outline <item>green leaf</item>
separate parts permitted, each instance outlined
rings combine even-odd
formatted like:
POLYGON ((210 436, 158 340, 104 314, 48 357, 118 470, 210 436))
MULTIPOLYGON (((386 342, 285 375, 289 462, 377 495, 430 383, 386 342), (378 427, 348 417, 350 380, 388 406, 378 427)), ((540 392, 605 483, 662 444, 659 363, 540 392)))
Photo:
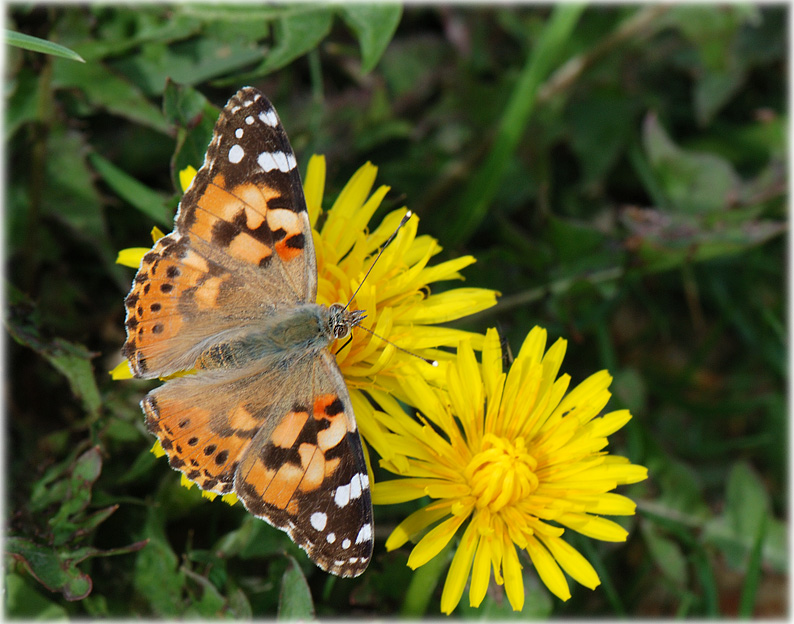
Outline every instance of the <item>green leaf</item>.
POLYGON ((333 12, 327 8, 320 8, 304 13, 288 14, 275 21, 273 38, 276 43, 265 55, 261 64, 255 70, 234 76, 230 79, 217 81, 220 85, 238 84, 250 81, 286 66, 292 61, 314 49, 330 32, 333 20, 333 12))
POLYGON ((92 153, 89 157, 89 161, 104 180, 118 195, 147 217, 160 225, 169 226, 173 221, 173 214, 167 203, 165 196, 151 189, 130 176, 97 153, 92 153))
POLYGON ((266 22, 278 18, 287 11, 301 10, 293 5, 245 3, 241 4, 223 3, 204 3, 198 4, 186 3, 176 5, 171 9, 176 12, 194 17, 204 22, 266 22))
POLYGON ((702 593, 702 600, 704 604, 704 613, 707 617, 716 618, 719 616, 719 591, 711 558, 706 548, 698 544, 695 548, 691 556, 694 573, 700 585, 702 593))
MULTIPOLYGON (((129 278, 124 269, 115 263, 117 251, 109 242, 101 198, 95 186, 95 174, 88 164, 86 155, 88 151, 85 136, 75 131, 68 130, 63 126, 56 126, 48 137, 45 177, 46 183, 42 191, 40 213, 56 224, 66 225, 77 239, 100 256, 108 273, 115 278, 119 287, 126 289, 129 285, 129 278)), ((63 236, 63 232, 58 232, 58 237, 63 236)))
POLYGON ((741 253, 755 246, 760 245, 785 232, 788 226, 782 221, 743 219, 727 218, 739 216, 737 212, 729 213, 712 222, 699 216, 666 212, 649 209, 630 208, 621 212, 621 220, 629 232, 628 244, 642 264, 644 272, 667 270, 688 264, 741 253))
POLYGON ((664 456, 654 465, 649 467, 649 471, 653 474, 661 489, 661 494, 656 501, 671 513, 691 518, 699 521, 710 517, 710 510, 703 499, 702 486, 696 472, 691 467, 679 460, 664 456))
POLYGON ((150 607, 158 616, 165 617, 181 615, 184 609, 182 603, 186 582, 185 573, 180 569, 178 557, 173 551, 166 537, 162 512, 153 507, 148 510, 147 519, 142 531, 150 540, 146 548, 141 551, 136 558, 134 569, 134 584, 137 591, 148 600, 150 607))
POLYGON ((202 93, 189 86, 176 83, 168 79, 163 96, 163 112, 168 122, 176 126, 189 127, 195 126, 200 119, 206 108, 208 102, 202 93))
POLYGON ((251 620, 253 616, 252 608, 247 596, 243 590, 239 588, 234 588, 229 592, 228 599, 228 608, 235 618, 239 620, 251 620))
POLYGON ((694 89, 694 101, 698 122, 703 126, 708 125, 717 113, 744 84, 747 78, 747 71, 743 68, 735 68, 731 67, 723 70, 706 71, 698 80, 694 89))
POLYGON ((190 129, 180 128, 177 134, 177 148, 172 158, 171 168, 174 186, 181 192, 184 190, 180 187, 179 172, 189 166, 199 169, 203 163, 211 138, 218 112, 212 104, 208 102, 203 115, 199 124, 190 129))
POLYGON ((292 556, 288 556, 289 563, 282 579, 277 618, 281 620, 312 620, 315 616, 315 612, 311 594, 307 581, 300 567, 292 556))
POLYGON ((725 503, 725 516, 737 535, 756 536, 766 517, 771 511, 771 503, 764 484, 752 468, 746 462, 739 462, 733 466, 727 481, 725 503))
POLYGON ((262 59, 262 51, 259 47, 248 43, 236 41, 231 42, 200 37, 171 45, 160 43, 148 43, 142 46, 139 53, 109 63, 110 67, 126 76, 150 96, 158 96, 164 93, 168 79, 180 84, 195 85, 220 77, 243 68, 262 59))
POLYGON ((644 523, 641 527, 652 560, 657 565, 668 580, 675 585, 681 587, 687 586, 689 582, 688 578, 689 574, 686 559, 680 545, 674 540, 663 536, 651 523, 644 523))
POLYGON ((63 620, 67 619, 67 611, 61 606, 50 600, 30 586, 22 575, 11 572, 5 575, 5 588, 6 592, 5 605, 6 616, 12 619, 63 620))
POLYGON ((59 127, 51 133, 48 142, 47 177, 48 183, 45 187, 43 197, 44 211, 59 221, 68 224, 75 232, 95 241, 105 241, 107 237, 101 209, 102 203, 93 181, 93 173, 87 165, 85 154, 87 148, 84 135, 59 127))
MULTIPOLYGON (((111 56, 119 56, 141 45, 151 42, 161 42, 168 43, 184 39, 190 36, 199 34, 201 30, 201 21, 193 16, 185 15, 174 6, 140 5, 134 11, 118 12, 115 19, 103 23, 96 33, 96 39, 84 38, 73 46, 88 60, 98 60, 111 56)), ((66 37, 71 33, 71 29, 63 33, 66 37)))
POLYGON ((24 565, 27 570, 43 585, 53 592, 61 592, 66 600, 72 601, 84 599, 91 591, 93 585, 91 578, 76 567, 76 562, 64 557, 50 546, 44 545, 38 545, 28 540, 17 537, 8 537, 5 541, 4 548, 12 557, 24 565))
POLYGON ((184 192, 180 184, 179 173, 188 166, 199 169, 203 162, 219 112, 217 108, 198 91, 187 85, 180 85, 169 80, 165 90, 163 108, 167 119, 177 126, 177 144, 171 162, 171 172, 174 186, 180 193, 184 192))
POLYGON ((433 595, 450 563, 454 554, 454 540, 445 546, 443 550, 424 565, 415 570, 405 591, 400 611, 401 616, 407 618, 420 618, 425 615, 433 595))
POLYGON ((88 557, 117 555, 141 549, 146 541, 107 550, 100 550, 91 546, 74 548, 75 544, 89 535, 116 510, 116 505, 87 516, 83 513, 91 501, 93 485, 101 473, 102 461, 99 447, 93 447, 84 452, 73 462, 73 455, 60 464, 54 466, 34 484, 29 513, 60 503, 58 510, 47 518, 41 518, 40 524, 47 523, 51 529, 50 535, 42 534, 43 525, 30 531, 36 533, 38 539, 47 540, 42 544, 15 535, 6 540, 5 551, 23 564, 36 579, 52 591, 59 591, 70 601, 84 599, 91 591, 93 583, 89 576, 76 567, 88 557))
MULTIPOLYGON (((71 469, 68 479, 68 497, 63 500, 57 513, 50 517, 49 523, 55 531, 67 523, 69 519, 85 509, 91 501, 93 484, 100 475, 102 467, 102 457, 98 447, 93 447, 78 457, 71 469)), ((56 534, 55 543, 64 543, 66 539, 60 539, 56 534)))
POLYGON ((53 63, 52 86, 57 89, 79 89, 93 106, 104 109, 113 114, 156 130, 168 135, 171 129, 164 119, 161 111, 145 97, 138 85, 110 70, 101 63, 93 63, 78 65, 58 60, 53 63))
POLYGON ((691 214, 701 214, 726 210, 739 191, 740 179, 729 162, 714 154, 687 151, 679 147, 670 139, 655 114, 649 114, 645 120, 643 128, 643 144, 656 177, 670 203, 671 210, 691 214))
POLYGON ((215 546, 215 550, 229 557, 236 556, 244 560, 266 558, 275 558, 282 557, 285 552, 298 554, 303 553, 289 538, 284 532, 276 530, 266 523, 250 515, 244 515, 239 528, 226 534, 215 546))
POLYGON ((749 4, 723 7, 715 11, 713 6, 701 5, 689 5, 673 6, 665 20, 674 25, 694 44, 704 67, 708 69, 725 69, 734 62, 734 43, 742 25, 756 23, 761 19, 758 7, 749 4))
POLYGON ((747 463, 739 462, 732 468, 726 486, 725 507, 723 515, 709 522, 704 529, 704 540, 720 548, 729 564, 735 569, 744 568, 756 545, 759 533, 763 529, 765 536, 762 546, 763 561, 781 571, 787 567, 786 524, 772 517, 771 504, 765 485, 747 463))
POLYGON ((36 37, 8 30, 5 30, 7 44, 40 53, 48 54, 67 59, 84 63, 86 62, 79 54, 61 45, 36 37))
POLYGON ((375 68, 391 40, 399 24, 402 14, 402 6, 398 4, 363 4, 354 3, 342 5, 340 9, 342 18, 358 38, 362 57, 362 73, 367 74, 375 68))
POLYGON ((226 600, 213 583, 208 579, 192 571, 185 569, 186 576, 201 587, 201 598, 197 600, 193 600, 188 604, 183 616, 186 618, 198 617, 207 619, 223 617, 226 607, 226 600))
POLYGON ((95 355, 81 345, 72 343, 60 338, 49 340, 43 338, 34 320, 35 310, 19 291, 8 285, 7 295, 10 306, 5 317, 7 329, 16 342, 32 349, 45 359, 66 378, 74 394, 82 403, 91 421, 98 418, 101 408, 101 399, 94 375, 91 361, 95 355))

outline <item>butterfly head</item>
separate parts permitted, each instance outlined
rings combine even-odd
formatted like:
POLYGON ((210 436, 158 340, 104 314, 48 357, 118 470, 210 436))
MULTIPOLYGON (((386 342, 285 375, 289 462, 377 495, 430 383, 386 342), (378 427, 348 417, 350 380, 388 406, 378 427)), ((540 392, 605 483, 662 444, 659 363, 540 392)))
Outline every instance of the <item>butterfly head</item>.
POLYGON ((332 339, 342 339, 347 337, 350 333, 353 327, 358 326, 363 319, 366 318, 366 311, 362 310, 349 310, 344 306, 336 302, 329 307, 328 324, 328 332, 332 339))

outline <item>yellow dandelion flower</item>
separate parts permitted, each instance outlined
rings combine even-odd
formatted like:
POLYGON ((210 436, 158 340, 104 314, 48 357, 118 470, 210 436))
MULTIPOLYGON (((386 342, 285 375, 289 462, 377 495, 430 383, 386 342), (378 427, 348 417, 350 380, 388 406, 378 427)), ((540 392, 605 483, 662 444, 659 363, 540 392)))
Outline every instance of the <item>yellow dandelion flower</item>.
POLYGON ((390 551, 422 535, 409 556, 408 565, 414 569, 433 559, 464 526, 442 593, 441 610, 448 615, 456 608, 470 577, 469 601, 472 607, 480 606, 492 576, 503 587, 514 611, 523 609, 524 591, 519 551, 525 551, 545 586, 564 601, 571 596, 563 571, 585 587, 594 588, 601 582, 591 564, 563 539, 566 528, 603 541, 626 541, 627 531, 602 515, 634 515, 636 504, 629 499, 612 491, 617 486, 647 479, 647 469, 605 451, 608 436, 624 426, 632 416, 624 409, 598 416, 609 400, 610 375, 605 371, 597 372, 568 393, 569 375, 558 376, 567 343, 560 339, 546 351, 546 331, 536 327, 530 332, 508 372, 503 372, 501 348, 496 330, 488 331, 482 351, 482 364, 478 364, 469 340, 461 342, 456 359, 446 367, 446 389, 432 386, 415 375, 401 379, 407 401, 422 413, 422 423, 408 416, 396 401, 385 393, 373 393, 386 413, 378 413, 388 451, 406 458, 398 464, 384 459, 380 465, 403 478, 375 483, 372 501, 377 504, 398 503, 430 496, 432 502, 401 521, 385 543, 390 551))

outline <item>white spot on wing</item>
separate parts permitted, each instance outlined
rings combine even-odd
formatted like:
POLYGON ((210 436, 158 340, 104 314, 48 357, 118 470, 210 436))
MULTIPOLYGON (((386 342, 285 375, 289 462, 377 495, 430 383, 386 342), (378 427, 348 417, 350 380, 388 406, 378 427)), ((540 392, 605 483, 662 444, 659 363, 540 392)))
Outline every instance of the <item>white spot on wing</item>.
POLYGON ((242 128, 237 128, 235 131, 235 137, 239 139, 242 138, 242 137, 244 133, 242 128))
POLYGON ((311 526, 318 531, 322 531, 325 527, 327 522, 327 514, 320 512, 316 512, 311 515, 310 520, 311 526))
POLYGON ((235 144, 229 151, 229 161, 235 164, 240 162, 243 158, 245 154, 243 148, 239 145, 235 144))
POLYGON ((350 498, 350 488, 349 484, 344 486, 338 486, 335 493, 334 498, 335 503, 338 507, 342 507, 346 506, 349 502, 350 498))
POLYGON ((334 496, 334 500, 338 507, 345 507, 352 499, 356 499, 360 497, 364 489, 368 488, 369 485, 367 475, 362 473, 357 473, 352 478, 349 484, 337 487, 334 496))
POLYGON ((265 112, 260 113, 259 118, 262 122, 271 127, 276 127, 278 124, 278 117, 273 109, 270 109, 265 112))
POLYGON ((342 547, 343 549, 347 549, 351 546, 351 542, 350 540, 346 538, 342 543, 342 547))
POLYGON ((283 172, 288 172, 294 167, 296 163, 294 155, 285 153, 280 151, 274 152, 263 152, 258 156, 257 161, 261 168, 266 172, 276 169, 283 172))
POLYGON ((350 483, 351 487, 351 491, 350 495, 351 499, 356 499, 360 497, 361 493, 361 476, 362 475, 358 474, 353 476, 350 483))
POLYGON ((333 544, 336 540, 336 536, 334 532, 327 534, 326 539, 326 540, 329 544, 333 544))
POLYGON ((254 117, 250 115, 245 118, 245 122, 248 126, 249 125, 253 124, 254 120, 254 117))
POLYGON ((366 541, 370 541, 372 538, 372 527, 370 523, 368 523, 363 525, 357 535, 355 542, 357 544, 359 544, 366 541))

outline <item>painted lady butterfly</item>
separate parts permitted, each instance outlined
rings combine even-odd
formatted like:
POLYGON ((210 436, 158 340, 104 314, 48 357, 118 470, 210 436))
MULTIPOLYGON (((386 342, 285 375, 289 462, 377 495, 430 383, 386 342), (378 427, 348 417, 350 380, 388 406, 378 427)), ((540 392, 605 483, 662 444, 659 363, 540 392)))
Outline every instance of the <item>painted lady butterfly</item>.
POLYGON ((160 378, 193 368, 196 373, 171 379, 149 393, 141 403, 149 430, 159 438, 172 466, 205 490, 221 494, 235 492, 248 511, 287 533, 325 571, 346 577, 361 575, 370 561, 373 545, 373 518, 367 470, 347 387, 328 345, 348 335, 364 314, 337 304, 328 307, 316 304, 317 270, 311 230, 296 159, 272 103, 257 90, 246 86, 232 97, 220 114, 205 160, 179 205, 173 233, 160 239, 144 257, 127 300, 127 339, 123 349, 136 377, 160 378))

